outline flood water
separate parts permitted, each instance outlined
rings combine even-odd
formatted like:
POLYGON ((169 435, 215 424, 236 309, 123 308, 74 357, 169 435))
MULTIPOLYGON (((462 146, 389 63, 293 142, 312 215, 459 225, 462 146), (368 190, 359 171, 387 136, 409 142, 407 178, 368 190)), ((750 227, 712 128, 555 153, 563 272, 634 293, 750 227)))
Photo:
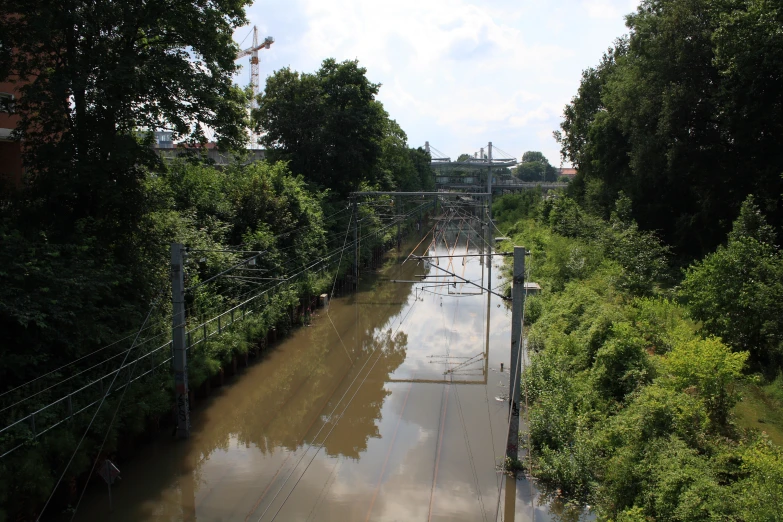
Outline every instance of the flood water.
MULTIPOLYGON (((499 371, 501 362, 508 368, 510 347, 510 313, 499 298, 445 274, 440 267, 481 284, 499 288, 501 258, 494 256, 491 271, 482 257, 461 257, 485 251, 476 220, 452 220, 428 255, 448 256, 433 266, 392 257, 381 271, 363 274, 359 293, 332 300, 328 313, 321 308, 309 327, 301 327, 197 406, 192 415, 192 437, 180 442, 165 437, 140 449, 133 461, 121 464, 122 480, 112 488, 113 508, 110 514, 107 489, 94 482, 77 514, 76 521, 315 521, 550 520, 549 507, 535 505, 536 490, 525 479, 509 479, 496 471, 506 449, 508 373, 499 371), (416 280, 428 273, 427 283, 395 282, 416 280)), ((421 252, 432 243, 430 237, 417 250, 421 252)))

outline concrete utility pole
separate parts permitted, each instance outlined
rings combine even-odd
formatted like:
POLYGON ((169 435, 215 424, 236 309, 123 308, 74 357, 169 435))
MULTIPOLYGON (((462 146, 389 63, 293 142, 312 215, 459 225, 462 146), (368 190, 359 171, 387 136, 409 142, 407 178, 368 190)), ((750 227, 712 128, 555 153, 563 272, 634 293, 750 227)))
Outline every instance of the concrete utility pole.
POLYGON ((491 172, 492 164, 492 142, 488 142, 488 160, 489 164, 487 174, 487 187, 488 209, 488 218, 491 223, 492 217, 492 170, 491 172))
POLYGON ((184 265, 183 261, 184 245, 172 242, 171 252, 172 303, 173 307, 172 328, 173 366, 174 371, 177 418, 177 428, 176 432, 178 438, 188 438, 190 433, 188 376, 185 325, 184 280, 184 265))
POLYGON ((401 204, 401 197, 397 195, 395 205, 395 213, 397 216, 397 245, 398 251, 401 247, 401 227, 402 211, 400 206, 401 204))
POLYGON ((518 460, 519 418, 519 409, 521 401, 521 362, 522 352, 521 347, 522 319, 524 299, 524 293, 525 255, 527 250, 523 247, 515 246, 513 260, 512 310, 511 351, 509 370, 510 375, 509 392, 510 417, 507 441, 506 458, 518 460))
POLYGON ((353 206, 353 213, 355 222, 354 233, 354 279, 355 287, 358 288, 359 270, 359 252, 358 233, 359 219, 358 208, 358 204, 356 199, 354 199, 353 206))

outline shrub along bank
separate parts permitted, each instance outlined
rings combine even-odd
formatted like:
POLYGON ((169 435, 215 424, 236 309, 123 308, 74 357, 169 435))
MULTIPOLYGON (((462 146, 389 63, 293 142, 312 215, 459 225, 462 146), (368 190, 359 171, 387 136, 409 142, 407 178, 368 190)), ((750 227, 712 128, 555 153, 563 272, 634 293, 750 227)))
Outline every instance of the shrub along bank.
POLYGON ((566 197, 537 198, 526 195, 500 198, 493 206, 501 228, 512 238, 499 248, 523 245, 531 250, 528 279, 542 284, 542 295, 528 298, 525 312, 530 360, 523 374, 523 393, 527 395, 532 473, 550 495, 560 495, 577 509, 589 504, 603 520, 779 520, 783 509, 783 451, 761 433, 740 428, 732 412, 753 371, 778 372, 779 326, 779 278, 783 273, 780 253, 772 241, 772 232, 751 200, 747 200, 727 244, 687 269, 681 285, 668 264, 668 250, 652 233, 640 231, 630 217, 630 201, 620 196, 609 221, 597 218, 566 197))
MULTIPOLYGON (((144 216, 125 244, 95 242, 90 250, 54 243, 42 235, 34 241, 16 231, 10 221, 0 222, 2 278, 8 284, 0 286, 1 309, 14 320, 4 322, 6 341, 0 368, 3 383, 2 416, 8 424, 117 369, 131 347, 128 362, 148 353, 138 364, 125 365, 112 389, 140 376, 132 385, 109 395, 70 465, 50 509, 52 519, 65 506, 74 504, 95 458, 123 454, 139 436, 169 419, 174 394, 167 345, 171 330, 169 246, 172 241, 186 245, 186 312, 192 347, 188 353, 191 391, 218 379, 240 359, 284 335, 298 323, 319 294, 352 286, 346 275, 353 263, 350 233, 347 253, 339 255, 355 222, 347 202, 310 189, 302 178, 292 174, 284 162, 240 164, 220 169, 191 158, 149 175, 144 181, 144 216), (198 325, 258 295, 230 315, 197 329, 198 325), (149 307, 153 310, 135 346, 131 345, 149 307), (223 276, 215 277, 256 253, 262 255, 223 276), (113 423, 111 418, 122 396, 122 404, 113 423), (96 454, 106 434, 107 438, 100 456, 96 454), (120 261, 110 265, 104 260, 111 257, 120 261), (123 341, 109 344, 129 333, 123 341)), ((64 417, 65 402, 36 414, 35 425, 25 421, 0 435, 0 454, 23 442, 21 447, 0 460, 0 519, 27 519, 37 516, 92 418, 94 406, 42 436, 31 437, 64 417)), ((360 206, 360 264, 370 267, 392 242, 397 226, 388 226, 390 200, 360 206)), ((100 398, 113 375, 73 397, 74 412, 100 398)), ((91 234, 89 222, 81 232, 91 234)), ((413 204, 397 213, 415 210, 413 204)))

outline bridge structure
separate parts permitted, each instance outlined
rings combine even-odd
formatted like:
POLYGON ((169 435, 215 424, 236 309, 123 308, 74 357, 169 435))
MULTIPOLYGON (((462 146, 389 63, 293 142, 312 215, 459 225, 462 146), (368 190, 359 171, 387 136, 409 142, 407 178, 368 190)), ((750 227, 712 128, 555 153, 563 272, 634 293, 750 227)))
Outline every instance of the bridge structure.
POLYGON ((490 141, 486 148, 482 147, 474 156, 460 161, 454 161, 434 147, 427 141, 424 148, 431 156, 431 165, 435 171, 436 188, 441 191, 478 192, 483 191, 492 195, 501 194, 523 190, 542 189, 546 191, 568 187, 568 183, 556 182, 525 182, 511 175, 510 169, 518 165, 516 158, 508 157, 493 157, 493 145, 490 141))

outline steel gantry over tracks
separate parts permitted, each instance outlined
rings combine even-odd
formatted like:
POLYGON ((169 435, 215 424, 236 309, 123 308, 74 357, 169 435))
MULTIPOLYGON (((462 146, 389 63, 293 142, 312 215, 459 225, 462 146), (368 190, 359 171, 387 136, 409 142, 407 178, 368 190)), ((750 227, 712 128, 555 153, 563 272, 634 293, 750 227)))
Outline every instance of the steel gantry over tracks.
POLYGON ((516 158, 506 157, 495 157, 493 143, 489 142, 485 148, 483 147, 471 157, 460 161, 452 161, 451 158, 431 146, 429 142, 425 142, 425 151, 431 155, 431 167, 437 171, 435 178, 438 189, 475 192, 484 188, 494 194, 537 189, 550 190, 566 188, 569 184, 558 182, 524 182, 502 170, 517 167, 519 163, 516 158), (471 171, 480 173, 485 170, 485 175, 471 175, 471 171))

